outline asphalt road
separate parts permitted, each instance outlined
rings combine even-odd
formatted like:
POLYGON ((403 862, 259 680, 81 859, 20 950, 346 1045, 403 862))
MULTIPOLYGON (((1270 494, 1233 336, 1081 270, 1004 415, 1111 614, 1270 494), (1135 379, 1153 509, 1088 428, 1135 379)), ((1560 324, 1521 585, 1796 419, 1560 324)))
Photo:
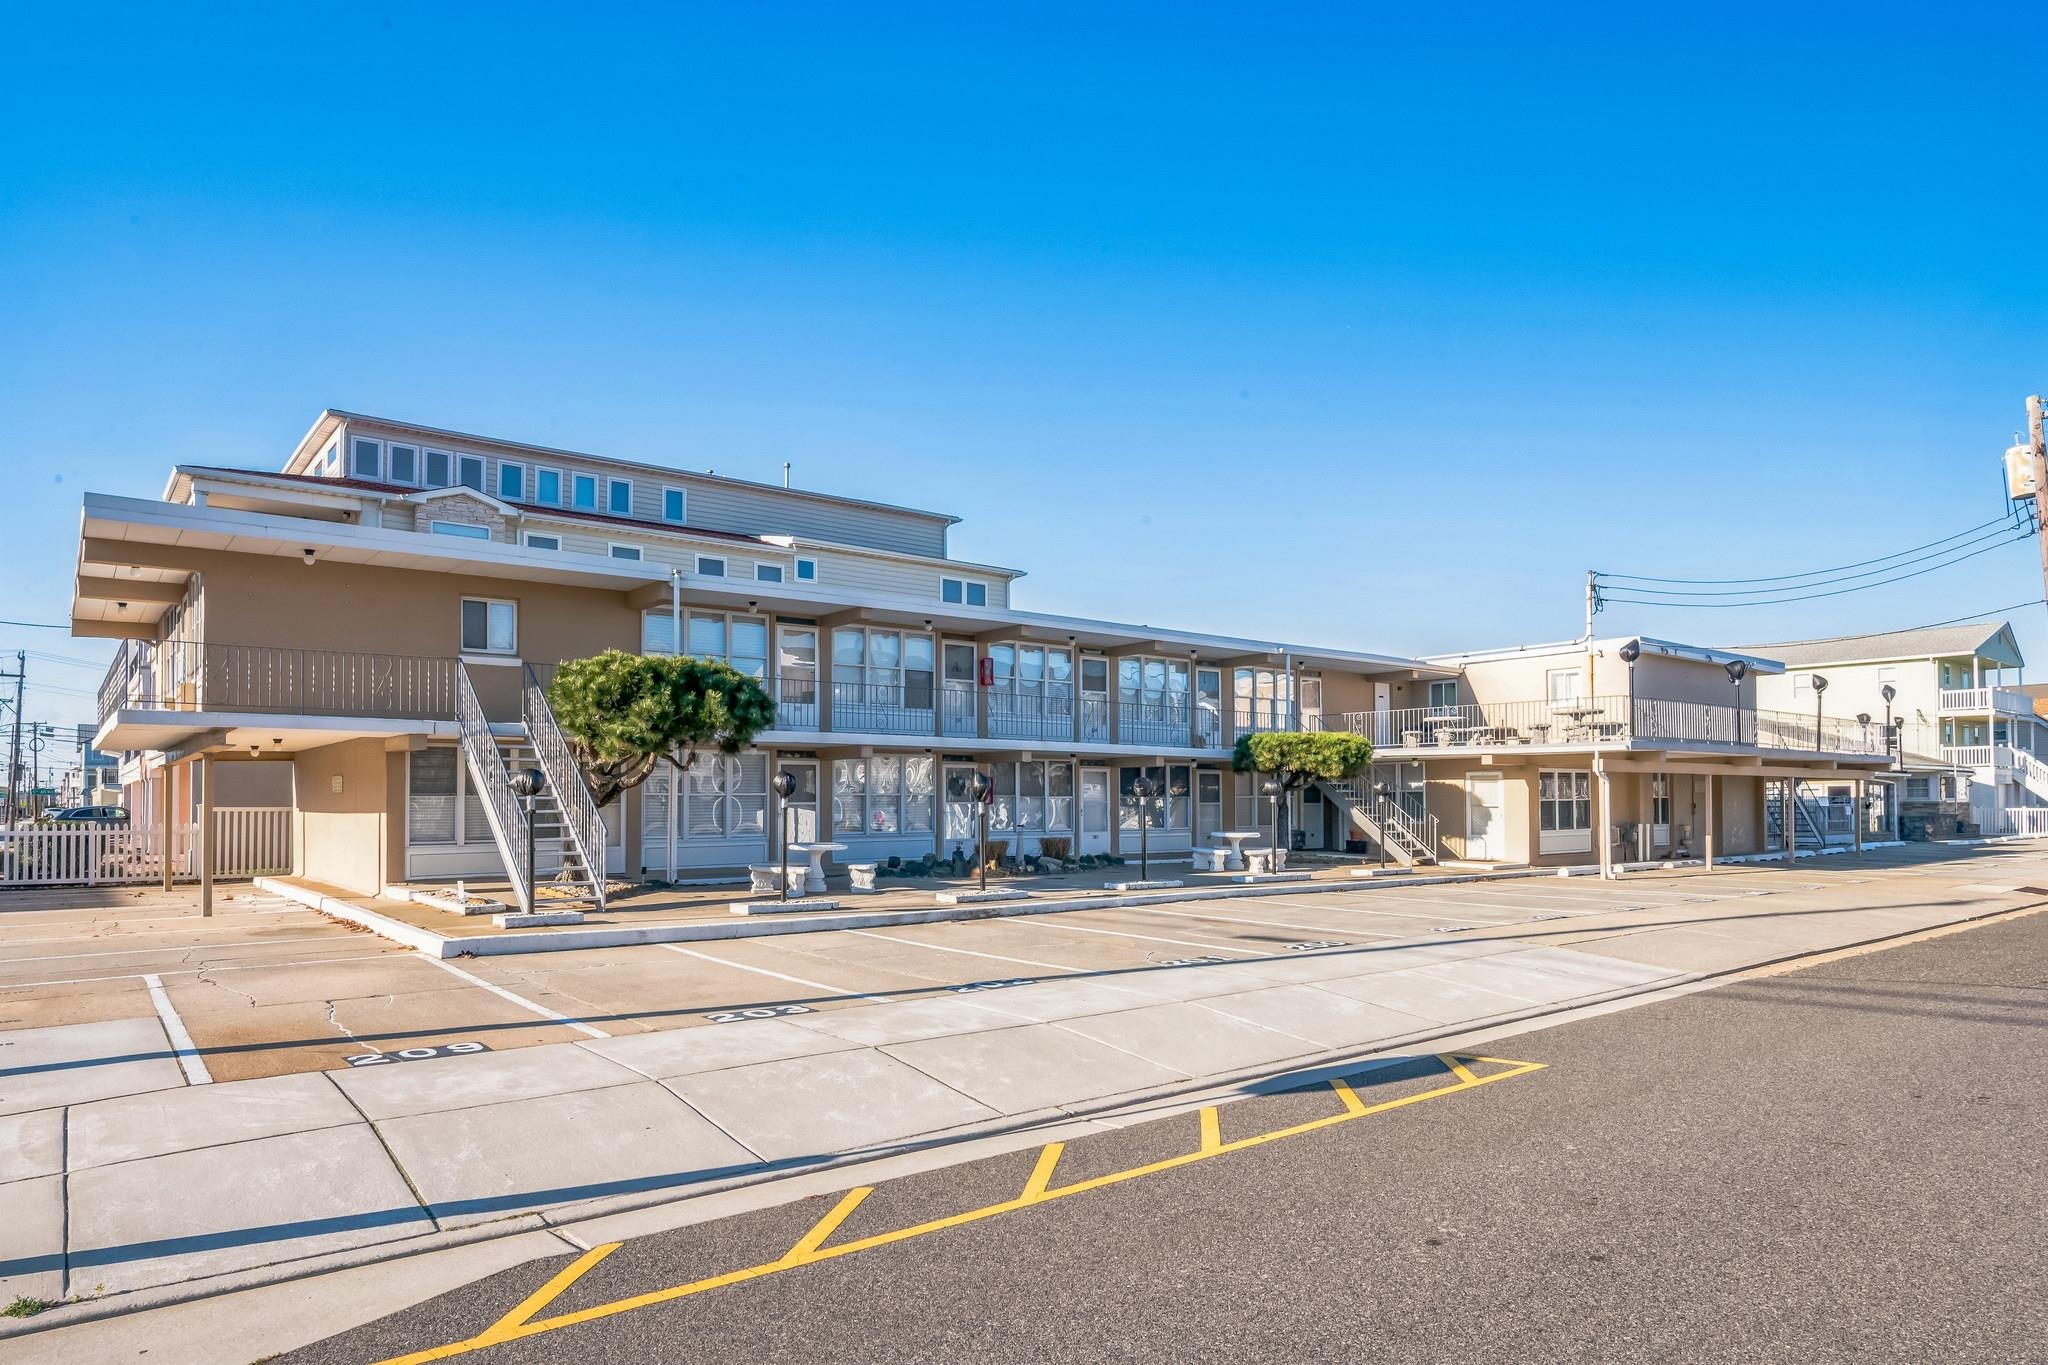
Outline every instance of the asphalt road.
MULTIPOLYGON (((2048 1344, 2048 1143, 2048 914, 2037 914, 1529 1034, 1497 1044, 1487 1055, 1545 1065, 1517 1074, 1500 1062, 1470 1062, 1471 1086, 1432 1058, 1355 1082, 1360 1104, 1409 1103, 1033 1205, 451 1356, 474 1362, 961 1361, 2043 1361, 2048 1344)), ((835 1207, 829 1197, 623 1244, 532 1315, 535 1322, 776 1260, 835 1207)), ((284 1358, 301 1364, 381 1361, 479 1334, 571 1262, 529 1264, 284 1358)), ((823 1243, 829 1247, 1016 1198, 1039 1158, 1028 1151, 882 1185, 823 1243)), ((1073 1143, 1060 1157, 1051 1188, 1200 1150, 1197 1117, 1185 1115, 1073 1143)), ((1216 1137, 1223 1143, 1347 1112, 1339 1094, 1322 1085, 1223 1107, 1216 1137)))

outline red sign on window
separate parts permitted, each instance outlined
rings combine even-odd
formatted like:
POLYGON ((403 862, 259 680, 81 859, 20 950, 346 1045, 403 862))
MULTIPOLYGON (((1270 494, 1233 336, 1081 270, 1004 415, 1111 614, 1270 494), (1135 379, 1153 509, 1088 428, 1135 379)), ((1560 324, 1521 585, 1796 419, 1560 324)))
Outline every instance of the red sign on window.
POLYGON ((995 679, 994 667, 992 658, 984 656, 979 661, 978 675, 980 686, 989 687, 993 686, 995 679))

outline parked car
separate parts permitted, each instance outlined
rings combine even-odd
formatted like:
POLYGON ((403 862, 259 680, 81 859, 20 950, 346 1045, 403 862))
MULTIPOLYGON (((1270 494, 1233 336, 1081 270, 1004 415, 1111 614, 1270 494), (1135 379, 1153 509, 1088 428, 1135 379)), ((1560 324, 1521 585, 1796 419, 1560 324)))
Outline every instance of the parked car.
POLYGON ((79 806, 46 810, 38 819, 37 823, 52 826, 126 826, 129 822, 129 812, 124 808, 116 806, 79 806))

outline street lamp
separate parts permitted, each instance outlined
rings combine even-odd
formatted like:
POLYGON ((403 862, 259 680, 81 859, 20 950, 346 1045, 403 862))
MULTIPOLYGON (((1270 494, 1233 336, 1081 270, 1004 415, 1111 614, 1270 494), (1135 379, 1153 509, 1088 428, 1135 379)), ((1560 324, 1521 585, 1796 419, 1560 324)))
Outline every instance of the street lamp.
POLYGON ((1272 804, 1273 843, 1270 870, 1277 872, 1281 866, 1280 846, 1281 842, 1280 822, 1281 798, 1285 790, 1284 785, 1276 776, 1263 782, 1259 791, 1270 799, 1272 804))
POLYGON ((1810 679, 1816 700, 1816 722, 1815 751, 1817 752, 1825 748, 1822 740, 1822 696, 1828 685, 1828 680, 1820 674, 1813 674, 1810 679))
POLYGON ((1149 881, 1149 823, 1151 798, 1158 792, 1158 785, 1140 771, 1132 782, 1131 793, 1138 810, 1141 848, 1141 866, 1140 881, 1149 881))
POLYGON ((1627 665, 1628 672, 1627 695, 1627 719, 1629 723, 1629 732, 1632 736, 1634 731, 1635 687, 1634 681, 1636 664, 1642 653, 1640 639, 1632 639, 1620 647, 1617 654, 1627 665))
POLYGON ((521 889, 523 911, 531 915, 535 910, 534 885, 536 880, 534 818, 537 797, 545 787, 545 774, 537 768, 526 768, 511 776, 509 783, 511 791, 521 799, 526 833, 526 877, 521 889))
MULTIPOLYGON (((1383 823, 1390 818, 1387 813, 1387 809, 1391 803, 1392 787, 1388 781, 1380 780, 1374 789, 1380 803, 1379 809, 1375 813, 1383 823)), ((1379 865, 1384 868, 1386 861, 1386 844, 1382 828, 1382 837, 1377 841, 1379 850, 1379 865)))
POLYGON ((987 845, 987 813, 994 791, 992 779, 985 773, 977 769, 970 784, 970 795, 976 805, 978 813, 978 828, 977 861, 979 865, 979 887, 984 894, 987 889, 988 850, 987 845))
POLYGON ((779 900, 788 900, 789 880, 787 821, 789 800, 796 790, 797 780, 788 770, 779 771, 770 784, 770 788, 776 798, 777 860, 780 871, 779 884, 779 900))
POLYGON ((1740 744, 1741 685, 1747 674, 1748 666, 1746 660, 1735 658, 1725 661, 1724 669, 1735 691, 1734 698, 1734 705, 1731 712, 1731 743, 1740 744))
POLYGON ((1896 737, 1893 732, 1892 704, 1897 694, 1894 685, 1887 683, 1880 688, 1881 696, 1885 703, 1885 734, 1887 746, 1887 756, 1896 765, 1895 750, 1894 746, 1896 737))

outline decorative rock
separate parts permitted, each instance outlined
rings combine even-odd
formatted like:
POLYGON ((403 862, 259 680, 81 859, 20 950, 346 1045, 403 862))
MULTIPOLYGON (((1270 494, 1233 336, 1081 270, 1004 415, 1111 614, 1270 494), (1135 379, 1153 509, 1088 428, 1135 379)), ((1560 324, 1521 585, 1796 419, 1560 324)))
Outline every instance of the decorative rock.
POLYGON ((410 898, 416 903, 455 914, 468 916, 494 914, 508 911, 511 907, 503 900, 469 895, 458 890, 457 892, 414 892, 410 898))

